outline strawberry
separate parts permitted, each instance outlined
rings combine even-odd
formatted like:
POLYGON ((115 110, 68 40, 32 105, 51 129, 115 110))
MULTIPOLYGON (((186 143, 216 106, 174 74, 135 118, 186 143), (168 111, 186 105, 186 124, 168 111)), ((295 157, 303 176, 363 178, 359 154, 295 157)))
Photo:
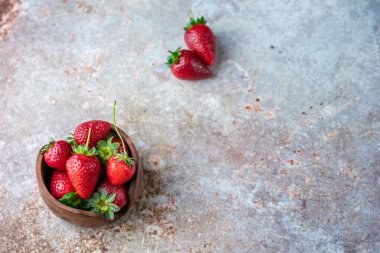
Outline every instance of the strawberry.
POLYGON ((108 178, 113 185, 120 185, 125 183, 131 179, 135 172, 135 168, 134 161, 129 157, 125 147, 124 141, 121 136, 116 125, 116 102, 115 100, 113 114, 113 119, 114 127, 118 136, 122 143, 123 149, 123 153, 119 154, 115 154, 108 160, 107 169, 107 174, 108 178))
POLYGON ((89 198, 86 202, 85 209, 90 209, 90 211, 98 213, 103 214, 107 219, 112 220, 114 219, 114 213, 118 212, 120 209, 120 207, 114 203, 112 203, 116 201, 116 193, 113 193, 109 194, 106 190, 105 188, 99 188, 98 192, 95 192, 90 199, 89 198))
POLYGON ((49 167, 60 170, 66 170, 66 162, 70 157, 72 153, 72 149, 70 145, 67 141, 62 140, 56 141, 52 140, 49 144, 45 145, 41 152, 43 152, 45 161, 49 167))
POLYGON ((60 199, 65 195, 68 193, 75 192, 75 190, 71 182, 67 173, 63 171, 53 171, 50 182, 50 192, 56 199, 60 199))
POLYGON ((215 60, 215 52, 216 44, 214 35, 210 28, 206 25, 206 21, 203 17, 195 19, 192 17, 192 13, 190 20, 186 27, 184 28, 186 32, 185 33, 184 38, 185 42, 189 49, 193 51, 201 57, 204 62, 208 65, 212 65, 215 60))
POLYGON ((168 51, 172 54, 167 58, 167 66, 170 68, 173 75, 180 79, 185 80, 190 80, 194 81, 208 78, 212 76, 212 72, 197 54, 189 50, 181 50, 179 47, 175 52, 168 51))
POLYGON ((98 187, 98 191, 93 194, 91 198, 86 201, 86 207, 91 211, 102 214, 108 219, 113 220, 114 218, 114 213, 118 212, 123 207, 127 204, 127 189, 125 185, 113 186, 107 178, 104 178, 100 183, 98 187))
POLYGON ((99 160, 96 155, 97 153, 95 148, 88 149, 88 147, 91 137, 92 128, 89 128, 88 133, 87 141, 85 146, 80 145, 73 150, 75 154, 70 157, 67 162, 66 165, 68 175, 72 184, 79 196, 83 199, 88 199, 94 191, 98 181, 100 174, 101 168, 101 164, 99 160))
POLYGON ((105 139, 111 128, 111 124, 107 122, 99 120, 91 120, 93 121, 88 121, 81 124, 76 127, 74 131, 74 140, 76 144, 81 145, 85 145, 87 138, 89 129, 91 128, 92 129, 92 133, 91 138, 88 144, 89 149, 90 148, 95 147, 99 140, 105 139))
POLYGON ((98 156, 103 163, 106 164, 107 164, 107 162, 110 158, 113 155, 117 153, 119 148, 120 148, 120 144, 118 142, 114 142, 113 139, 113 137, 110 137, 107 141, 103 140, 99 141, 97 146, 98 152, 98 156))
POLYGON ((116 186, 112 185, 108 178, 104 178, 100 183, 98 187, 98 189, 104 188, 108 194, 116 194, 115 198, 116 199, 112 202, 121 208, 125 206, 127 203, 127 189, 125 185, 124 184, 116 186))
POLYGON ((134 161, 129 157, 124 154, 114 154, 109 160, 107 166, 107 175, 110 181, 113 185, 120 185, 125 183, 130 180, 133 176, 136 169, 134 163, 134 161))

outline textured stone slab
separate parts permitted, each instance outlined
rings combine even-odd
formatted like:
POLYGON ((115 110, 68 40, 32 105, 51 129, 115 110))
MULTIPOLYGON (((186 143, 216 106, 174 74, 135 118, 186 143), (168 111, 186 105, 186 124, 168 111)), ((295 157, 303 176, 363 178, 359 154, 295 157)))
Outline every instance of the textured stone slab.
POLYGON ((380 3, 376 1, 163 1, 64 1, 24 0, 12 29, 0 43, 0 78, 1 112, 0 145, 2 152, 0 176, 0 225, 1 251, 80 252, 274 252, 380 252, 380 223, 380 103, 380 3), (134 140, 143 160, 145 187, 138 206, 132 214, 111 226, 98 229, 81 229, 54 217, 39 196, 34 173, 36 155, 40 147, 52 137, 62 138, 80 122, 91 119, 111 120, 112 104, 115 98, 118 102, 118 123, 134 140), (217 37, 217 61, 214 67, 215 77, 201 82, 191 83, 175 80, 164 64, 168 51, 184 45, 182 27, 186 22, 189 9, 206 17, 217 37))

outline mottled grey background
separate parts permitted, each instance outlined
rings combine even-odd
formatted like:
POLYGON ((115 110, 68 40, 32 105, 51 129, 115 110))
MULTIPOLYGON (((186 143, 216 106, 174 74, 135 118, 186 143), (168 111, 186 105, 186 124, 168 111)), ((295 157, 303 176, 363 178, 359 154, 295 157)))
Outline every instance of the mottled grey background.
POLYGON ((1 97, 0 134, 1 159, 0 180, 0 243, 1 252, 92 252, 297 252, 380 252, 380 2, 348 0, 269 1, 263 0, 229 1, 119 1, 23 0, 10 32, 0 42, 0 93, 1 97), (111 120, 112 104, 115 98, 118 102, 118 123, 134 140, 143 160, 145 187, 136 210, 129 216, 110 226, 97 229, 83 229, 64 222, 50 212, 38 194, 35 176, 35 161, 38 150, 50 137, 61 138, 81 122, 92 119, 111 120), (212 79, 192 83, 176 80, 164 64, 168 51, 184 45, 182 28, 186 23, 189 8, 197 15, 205 15, 217 38, 217 58, 212 79))

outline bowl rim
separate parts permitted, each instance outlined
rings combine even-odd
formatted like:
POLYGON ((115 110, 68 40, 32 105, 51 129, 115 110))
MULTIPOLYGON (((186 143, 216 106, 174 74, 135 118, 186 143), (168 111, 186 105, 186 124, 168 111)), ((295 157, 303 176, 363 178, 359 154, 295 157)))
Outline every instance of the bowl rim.
MULTIPOLYGON (((85 210, 78 209, 71 207, 65 205, 53 197, 49 191, 43 179, 42 173, 43 153, 41 153, 42 147, 38 153, 36 165, 36 171, 37 183, 39 187, 41 198, 43 194, 52 202, 56 204, 58 208, 63 209, 68 212, 71 213, 104 220, 105 221, 111 223, 115 221, 127 213, 132 206, 128 205, 126 210, 122 213, 119 212, 115 214, 115 219, 111 220, 106 219, 103 215, 93 212, 85 210)), ((139 170, 143 170, 140 165, 139 156, 135 146, 131 138, 121 129, 117 127, 118 130, 125 143, 129 148, 132 154, 135 164, 136 169, 135 173, 136 177, 129 182, 137 181, 139 174, 139 170)), ((115 128, 110 122, 111 126, 111 130, 115 132, 115 128)), ((139 186, 137 182, 134 188, 138 190, 139 186)), ((51 208, 49 204, 45 203, 49 208, 51 208)))

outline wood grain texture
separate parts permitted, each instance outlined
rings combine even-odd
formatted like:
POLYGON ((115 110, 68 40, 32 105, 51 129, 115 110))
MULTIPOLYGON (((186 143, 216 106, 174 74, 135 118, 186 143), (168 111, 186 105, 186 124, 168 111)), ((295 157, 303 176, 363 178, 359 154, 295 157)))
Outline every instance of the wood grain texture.
MULTIPOLYGON (((97 227, 111 223, 119 219, 123 216, 133 207, 137 200, 140 192, 143 173, 137 150, 136 149, 134 144, 130 138, 125 132, 118 128, 119 131, 128 148, 129 156, 132 156, 135 162, 136 168, 135 176, 126 184, 128 189, 128 204, 122 208, 119 212, 115 214, 115 217, 113 221, 108 220, 102 215, 92 212, 69 207, 61 203, 52 196, 48 190, 52 169, 48 167, 43 158, 43 154, 38 153, 36 167, 36 175, 40 194, 43 199, 49 208, 54 214, 62 219, 79 226, 86 227, 97 227)), ((114 131, 114 127, 112 127, 109 136, 116 136, 116 132, 114 131)))

